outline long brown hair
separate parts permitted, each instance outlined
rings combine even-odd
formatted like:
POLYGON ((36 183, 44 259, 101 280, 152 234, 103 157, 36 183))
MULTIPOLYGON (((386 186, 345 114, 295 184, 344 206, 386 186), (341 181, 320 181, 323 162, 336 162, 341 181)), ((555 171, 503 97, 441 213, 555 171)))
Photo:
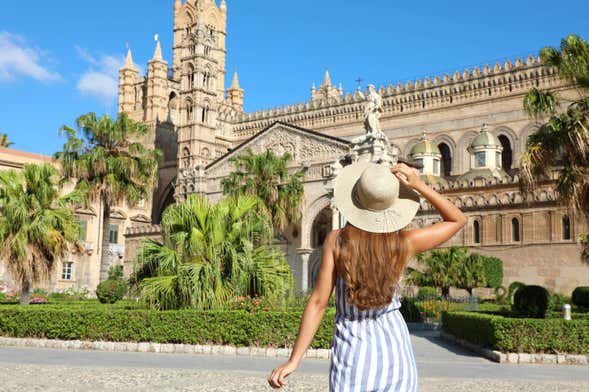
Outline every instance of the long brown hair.
POLYGON ((398 288, 398 281, 407 264, 407 247, 405 243, 400 237, 399 232, 383 233, 373 233, 362 230, 348 223, 340 232, 342 244, 336 263, 336 270, 347 286, 348 303, 355 305, 358 309, 363 310, 381 308, 389 304, 392 300, 394 293, 398 288))

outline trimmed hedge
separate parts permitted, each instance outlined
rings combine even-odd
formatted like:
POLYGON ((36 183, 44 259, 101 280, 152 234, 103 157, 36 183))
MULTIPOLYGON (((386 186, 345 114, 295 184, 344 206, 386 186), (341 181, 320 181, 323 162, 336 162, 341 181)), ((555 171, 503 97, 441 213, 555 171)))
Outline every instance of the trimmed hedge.
MULTIPOLYGON (((39 306, 32 308, 16 306, 0 307, 0 335, 22 338, 26 337, 69 340, 152 342, 166 343, 206 344, 283 347, 292 346, 296 337, 302 312, 298 311, 283 312, 277 311, 260 312, 230 311, 203 311, 183 310, 175 311, 90 309, 90 310, 49 307, 45 308, 39 306)), ((311 346, 315 348, 329 348, 333 332, 333 310, 329 308, 311 346)))
POLYGON ((550 298, 550 294, 544 287, 536 285, 527 285, 515 291, 514 302, 512 307, 513 311, 523 316, 534 318, 544 318, 548 309, 550 298))
MULTIPOLYGON (((85 306, 81 303, 75 306, 46 304, 32 307, 15 305, 0 306, 0 335, 21 338, 39 338, 71 340, 174 343, 277 347, 292 347, 297 336, 302 310, 278 311, 261 311, 251 312, 240 310, 216 311, 198 311, 190 310, 162 311, 134 308, 137 304, 124 302, 113 305, 104 305, 92 303, 85 306)), ((311 345, 314 348, 330 348, 333 335, 335 308, 328 308, 311 345)), ((407 322, 421 321, 421 314, 412 301, 403 300, 401 312, 407 322)))
POLYGON ((575 288, 575 289, 572 294, 572 303, 578 306, 581 307, 589 308, 589 287, 587 286, 582 286, 575 288))
POLYGON ((484 274, 486 282, 486 287, 491 288, 497 288, 502 285, 503 277, 503 261, 495 257, 482 257, 483 264, 484 274))
POLYGON ((444 332, 478 345, 503 352, 556 353, 589 354, 589 319, 576 320, 508 318, 497 315, 484 314, 472 312, 444 312, 442 316, 442 328, 444 332))

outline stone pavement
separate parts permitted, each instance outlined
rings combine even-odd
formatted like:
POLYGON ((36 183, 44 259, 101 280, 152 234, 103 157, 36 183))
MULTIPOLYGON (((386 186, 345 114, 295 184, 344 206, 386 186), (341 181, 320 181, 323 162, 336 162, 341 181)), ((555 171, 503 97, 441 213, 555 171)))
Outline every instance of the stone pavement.
MULTIPOLYGON (((231 392, 270 391, 265 379, 271 369, 285 360, 280 358, 142 353, 127 353, 0 347, 0 391, 227 391, 231 392)), ((589 391, 589 373, 585 366, 547 365, 524 365, 498 364, 473 355, 440 340, 436 333, 423 331, 411 334, 420 376, 420 391, 442 392, 447 391, 522 391, 526 392, 563 391, 589 391)), ((329 361, 306 358, 296 373, 289 377, 287 386, 283 391, 327 391, 329 361)))

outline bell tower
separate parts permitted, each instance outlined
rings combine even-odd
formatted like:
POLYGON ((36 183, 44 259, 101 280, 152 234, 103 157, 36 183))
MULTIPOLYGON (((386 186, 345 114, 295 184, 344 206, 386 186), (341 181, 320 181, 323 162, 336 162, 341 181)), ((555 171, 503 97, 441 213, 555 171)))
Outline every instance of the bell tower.
POLYGON ((183 170, 192 166, 205 165, 214 159, 216 148, 217 115, 220 105, 224 104, 224 89, 226 50, 226 23, 227 7, 224 0, 217 6, 216 0, 188 0, 184 3, 180 0, 175 0, 174 9, 174 37, 172 70, 174 79, 180 82, 180 115, 178 127, 178 169, 183 170))

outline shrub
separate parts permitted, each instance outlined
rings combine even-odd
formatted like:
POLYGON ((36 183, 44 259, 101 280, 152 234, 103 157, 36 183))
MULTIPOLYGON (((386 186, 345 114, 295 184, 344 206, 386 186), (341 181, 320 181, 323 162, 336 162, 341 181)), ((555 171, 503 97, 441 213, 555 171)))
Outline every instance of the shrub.
POLYGON ((497 288, 501 286, 503 281, 503 261, 495 257, 490 257, 482 256, 483 266, 483 274, 485 277, 486 287, 491 288, 497 288))
POLYGON ((420 309, 416 304, 414 299, 402 297, 401 302, 402 305, 400 311, 402 315, 406 322, 420 322, 424 321, 423 318, 422 313, 420 309))
POLYGON ((589 308, 589 286, 582 286, 575 288, 575 289, 572 294, 572 303, 578 307, 589 308))
MULTIPOLYGON (((23 338, 25 337, 70 340, 174 343, 195 344, 213 344, 243 346, 256 346, 289 347, 294 344, 298 331, 302 310, 290 311, 249 312, 243 311, 205 311, 185 310, 159 311, 144 309, 124 309, 98 304, 94 307, 73 307, 61 305, 50 305, 27 307, 8 305, 0 307, 0 335, 23 338)), ((330 348, 334 325, 334 308, 328 309, 311 345, 314 348, 330 348)))
POLYGON ((128 288, 127 284, 124 280, 120 279, 107 279, 99 284, 96 289, 96 293, 98 300, 102 303, 107 303, 112 304, 116 302, 121 300, 127 292, 128 288))
POLYGON ((528 285, 518 289, 515 293, 514 298, 513 311, 523 316, 535 318, 545 318, 549 303, 549 293, 544 287, 535 285, 528 285))
POLYGON ((519 289, 525 286, 525 284, 521 282, 517 281, 515 281, 511 283, 508 288, 508 293, 507 295, 510 303, 513 303, 513 300, 515 292, 519 289))
POLYGON ((443 331, 475 344, 504 352, 553 353, 589 354, 589 319, 574 319, 569 321, 561 319, 542 319, 508 318, 496 315, 483 314, 472 312, 444 312, 442 316, 442 327, 443 331))
POLYGON ((440 296, 439 296, 437 288, 426 286, 424 287, 419 287, 416 299, 419 301, 434 300, 438 300, 440 296))
POLYGON ((52 301, 80 301, 88 299, 90 292, 87 287, 83 287, 80 289, 76 290, 72 288, 68 288, 62 291, 53 292, 48 295, 48 299, 52 301))
POLYGON ((549 304, 548 309, 551 310, 558 311, 562 312, 563 305, 567 303, 570 304, 571 302, 571 298, 559 293, 549 292, 550 295, 549 300, 549 304))
POLYGON ((122 280, 124 279, 124 275, 123 266, 121 265, 114 265, 109 268, 108 275, 107 279, 118 280, 122 280))
POLYGON ((505 304, 509 303, 507 294, 507 290, 504 286, 500 286, 495 288, 495 301, 499 304, 505 304))

